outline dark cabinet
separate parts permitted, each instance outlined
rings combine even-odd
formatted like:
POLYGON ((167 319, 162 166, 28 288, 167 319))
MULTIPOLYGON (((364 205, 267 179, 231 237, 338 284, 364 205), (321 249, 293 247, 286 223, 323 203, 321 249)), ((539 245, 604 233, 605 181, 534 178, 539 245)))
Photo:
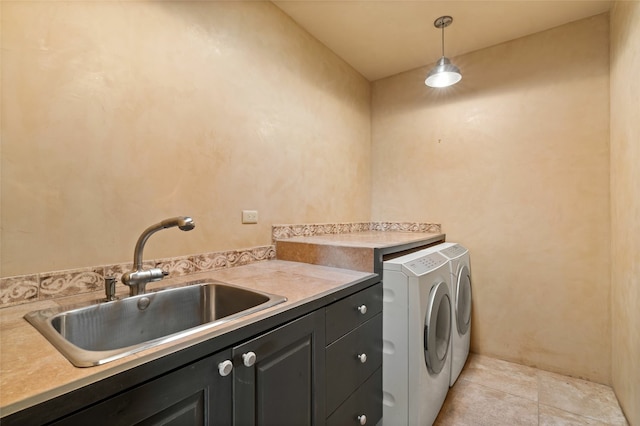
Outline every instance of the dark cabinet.
POLYGON ((182 358, 171 366, 155 373, 150 364, 129 370, 120 377, 115 376, 39 405, 2 420, 2 425, 25 424, 85 425, 177 425, 294 426, 361 423, 374 424, 382 417, 381 384, 382 332, 381 328, 382 286, 378 283, 328 305, 324 304, 282 323, 275 320, 272 327, 263 327, 254 338, 248 333, 239 341, 233 339, 213 349, 213 354, 200 350, 197 358, 184 354, 171 354, 182 358), (91 406, 74 401, 74 395, 92 393, 95 388, 100 392, 89 398, 91 406))
POLYGON ((239 426, 258 425, 301 425, 324 424, 324 400, 322 396, 324 373, 324 312, 317 311, 233 348, 234 378, 233 390, 234 406, 234 424, 239 426))
POLYGON ((55 422, 54 425, 90 425, 95 426, 106 425, 227 425, 231 424, 232 406, 232 375, 224 375, 225 361, 230 361, 231 351, 226 350, 162 376, 55 422))
POLYGON ((326 372, 326 408, 327 424, 337 425, 360 424, 376 424, 382 416, 382 285, 377 284, 326 307, 326 372))

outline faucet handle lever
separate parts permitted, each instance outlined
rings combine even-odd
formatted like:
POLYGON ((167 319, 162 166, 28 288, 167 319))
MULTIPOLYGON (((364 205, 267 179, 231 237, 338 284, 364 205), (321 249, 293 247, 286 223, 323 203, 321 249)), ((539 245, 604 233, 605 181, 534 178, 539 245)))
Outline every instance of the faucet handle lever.
POLYGON ((149 282, 154 282, 162 280, 165 276, 167 276, 169 273, 165 271, 161 268, 156 266, 156 267, 143 271, 148 273, 147 280, 149 282))

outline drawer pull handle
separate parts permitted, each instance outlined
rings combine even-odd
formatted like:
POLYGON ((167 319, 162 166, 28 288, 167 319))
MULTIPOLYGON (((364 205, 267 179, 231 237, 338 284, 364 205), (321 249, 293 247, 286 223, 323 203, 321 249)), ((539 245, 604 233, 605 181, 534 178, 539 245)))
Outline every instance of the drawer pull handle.
POLYGON ((366 415, 362 414, 357 417, 358 420, 360 425, 365 425, 367 420, 366 415))
POLYGON ((224 376, 222 377, 228 376, 231 372, 233 368, 233 364, 230 360, 226 360, 218 364, 218 369, 220 376, 224 376))
POLYGON ((242 355, 243 364, 247 367, 249 367, 253 366, 256 360, 256 354, 253 352, 249 352, 242 355))
POLYGON ((367 309, 366 305, 363 304, 356 309, 363 315, 367 313, 367 309))
POLYGON ((366 363, 367 359, 367 355, 364 353, 357 355, 357 357, 360 361, 362 364, 366 363))

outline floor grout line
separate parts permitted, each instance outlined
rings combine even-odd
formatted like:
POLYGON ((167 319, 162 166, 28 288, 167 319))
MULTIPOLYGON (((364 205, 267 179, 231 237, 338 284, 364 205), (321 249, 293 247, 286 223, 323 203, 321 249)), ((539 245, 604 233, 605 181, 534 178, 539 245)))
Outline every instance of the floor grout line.
POLYGON ((541 389, 540 382, 540 378, 536 371, 536 380, 537 400, 537 404, 538 420, 538 426, 540 426, 540 387, 541 389))
POLYGON ((494 390, 499 391, 506 394, 524 399, 535 402, 539 402, 539 385, 537 382, 537 377, 536 380, 536 399, 529 398, 524 396, 505 391, 501 389, 499 389, 478 381, 471 380, 464 378, 460 377, 460 379, 462 379, 466 381, 469 383, 480 385, 486 388, 494 390))
MULTIPOLYGON (((609 425, 614 425, 614 423, 611 423, 600 418, 593 417, 593 416, 582 413, 577 413, 573 411, 571 411, 558 407, 546 404, 542 404, 543 406, 551 408, 566 413, 583 418, 594 421, 609 425)), ((626 421, 626 416, 625 418, 625 423, 626 421)), ((628 422, 625 424, 628 425, 628 422)))
POLYGON ((538 369, 536 369, 536 384, 537 388, 538 408, 538 426, 540 426, 541 420, 540 421, 541 412, 540 408, 541 402, 540 404, 541 396, 541 387, 542 389, 541 382, 541 378, 539 374, 538 373, 538 369))
MULTIPOLYGON (((543 392, 543 373, 547 372, 538 368, 525 366, 528 371, 518 371, 519 364, 484 356, 476 358, 475 363, 467 362, 461 375, 454 385, 454 389, 459 382, 464 382, 465 386, 474 385, 478 391, 482 393, 482 389, 496 393, 496 398, 501 399, 500 395, 514 397, 521 401, 535 402, 537 411, 536 420, 533 424, 542 425, 542 409, 545 408, 545 418, 549 418, 551 422, 558 421, 562 422, 564 412, 568 419, 576 417, 578 421, 586 422, 591 421, 609 425, 618 425, 607 413, 611 407, 604 405, 603 417, 595 417, 590 409, 585 412, 575 412, 581 409, 576 406, 574 411, 552 405, 554 399, 558 396, 553 389, 547 386, 543 392), (526 392, 531 386, 535 386, 535 397, 520 395, 499 387, 503 384, 508 389, 512 389, 520 384, 525 393, 533 394, 534 392, 526 392), (485 363, 481 360, 486 357, 494 361, 502 361, 514 367, 513 371, 499 368, 490 362, 485 363), (540 402, 543 394, 550 398, 551 404, 540 402), (474 375, 470 368, 477 373, 474 375), (504 383, 499 382, 504 379, 504 383), (465 369, 468 373, 464 374, 465 369)), ((563 375, 559 373, 553 373, 559 376, 566 377, 567 380, 579 380, 599 387, 603 386, 610 389, 610 386, 586 380, 563 375)), ((624 417, 624 414, 617 403, 618 408, 624 417)), ((629 425, 625 418, 623 425, 629 425)), ((516 423, 518 419, 512 418, 516 423)), ((516 405, 523 403, 517 402, 516 405)))
POLYGON ((480 386, 483 388, 497 392, 499 392, 510 396, 528 401, 539 403, 537 401, 529 398, 503 391, 503 390, 499 389, 477 382, 464 379, 462 379, 468 383, 475 385, 480 386))

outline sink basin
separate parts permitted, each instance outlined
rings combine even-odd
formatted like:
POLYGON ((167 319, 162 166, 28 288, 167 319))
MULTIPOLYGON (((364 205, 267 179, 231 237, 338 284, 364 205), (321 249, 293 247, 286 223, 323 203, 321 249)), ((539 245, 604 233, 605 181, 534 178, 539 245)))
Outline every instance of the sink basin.
POLYGON ((47 309, 28 313, 24 317, 59 350, 74 366, 85 367, 103 364, 139 351, 178 339, 203 330, 215 328, 226 322, 270 307, 286 301, 285 297, 212 281, 199 281, 183 287, 161 290, 110 302, 77 308, 65 308, 47 309))

